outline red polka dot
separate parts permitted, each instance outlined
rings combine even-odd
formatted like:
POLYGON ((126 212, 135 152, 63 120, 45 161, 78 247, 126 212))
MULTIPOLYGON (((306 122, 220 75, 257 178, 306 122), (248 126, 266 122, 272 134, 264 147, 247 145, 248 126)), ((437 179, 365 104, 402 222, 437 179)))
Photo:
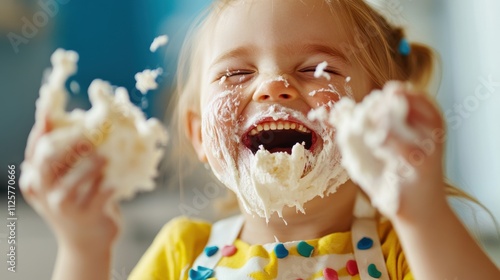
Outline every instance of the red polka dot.
POLYGON ((348 262, 347 260, 346 266, 347 272, 352 276, 357 275, 359 273, 356 261, 354 260, 349 260, 348 262))
POLYGON ((323 271, 323 275, 326 280, 338 280, 338 273, 333 269, 329 268, 325 268, 323 271))
POLYGON ((236 253, 237 249, 234 245, 226 245, 228 246, 224 246, 221 251, 222 255, 222 256, 227 257, 233 256, 236 253))

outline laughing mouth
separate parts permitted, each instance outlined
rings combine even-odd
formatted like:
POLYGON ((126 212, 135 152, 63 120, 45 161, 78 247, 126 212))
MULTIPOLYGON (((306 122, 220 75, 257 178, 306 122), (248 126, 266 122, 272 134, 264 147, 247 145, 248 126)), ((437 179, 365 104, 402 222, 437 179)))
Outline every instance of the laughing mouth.
POLYGON ((262 122, 256 125, 248 132, 243 137, 243 144, 255 154, 259 150, 261 145, 265 149, 271 153, 284 152, 291 154, 293 146, 298 143, 302 144, 303 142, 305 148, 310 150, 316 140, 316 134, 304 125, 296 122, 285 120, 279 120, 277 121, 268 121, 262 122))

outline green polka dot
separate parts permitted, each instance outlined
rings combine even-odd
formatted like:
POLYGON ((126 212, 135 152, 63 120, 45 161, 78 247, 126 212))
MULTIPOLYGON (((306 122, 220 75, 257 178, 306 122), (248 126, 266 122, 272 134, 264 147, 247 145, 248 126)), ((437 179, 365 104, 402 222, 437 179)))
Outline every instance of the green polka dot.
POLYGON ((306 257, 311 257, 312 253, 313 253, 314 247, 307 243, 308 242, 302 241, 297 245, 297 250, 300 255, 306 257))
POLYGON ((376 264, 370 264, 368 267, 368 273, 371 277, 379 279, 377 278, 379 278, 383 275, 382 274, 377 268, 375 265, 376 264))

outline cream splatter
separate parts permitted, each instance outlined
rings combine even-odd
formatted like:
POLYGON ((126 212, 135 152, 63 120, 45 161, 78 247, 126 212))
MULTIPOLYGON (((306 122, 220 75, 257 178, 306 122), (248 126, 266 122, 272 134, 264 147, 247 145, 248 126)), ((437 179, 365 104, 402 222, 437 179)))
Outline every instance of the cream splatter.
POLYGON ((279 75, 279 76, 271 78, 271 79, 266 80, 261 83, 260 84, 257 89, 256 92, 259 92, 263 90, 261 89, 271 83, 277 82, 281 82, 285 85, 284 86, 288 88, 289 87, 289 83, 287 79, 282 75, 279 75))
POLYGON ((226 81, 227 77, 226 75, 225 75, 221 77, 219 81, 219 85, 221 85, 226 81))
POLYGON ((329 74, 324 71, 328 65, 329 64, 325 61, 324 61, 320 63, 319 63, 316 68, 314 73, 314 77, 317 78, 323 77, 327 80, 329 81, 331 78, 329 74))
POLYGON ((155 38, 150 46, 150 51, 154 53, 155 52, 156 52, 158 48, 167 44, 168 42, 168 36, 166 35, 162 35, 155 38))
POLYGON ((163 71, 162 68, 158 68, 154 70, 147 69, 142 72, 137 73, 135 76, 136 83, 136 87, 142 94, 146 94, 149 90, 153 90, 158 88, 158 85, 156 81, 157 77, 162 74, 163 71))
POLYGON ((340 93, 334 85, 330 84, 328 84, 328 88, 322 88, 315 90, 312 91, 307 94, 310 96, 314 96, 318 93, 328 92, 337 95, 338 99, 339 99, 342 97, 340 93))

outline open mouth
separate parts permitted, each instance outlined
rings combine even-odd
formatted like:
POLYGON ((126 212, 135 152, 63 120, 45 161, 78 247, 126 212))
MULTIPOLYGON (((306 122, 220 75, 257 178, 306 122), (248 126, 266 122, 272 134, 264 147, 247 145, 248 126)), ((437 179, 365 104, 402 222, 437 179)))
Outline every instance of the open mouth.
POLYGON ((296 122, 281 120, 283 121, 266 121, 258 124, 243 136, 243 144, 255 154, 261 145, 265 149, 271 153, 284 152, 291 154, 293 146, 298 143, 304 143, 304 147, 310 151, 316 140, 316 134, 304 125, 296 122))

